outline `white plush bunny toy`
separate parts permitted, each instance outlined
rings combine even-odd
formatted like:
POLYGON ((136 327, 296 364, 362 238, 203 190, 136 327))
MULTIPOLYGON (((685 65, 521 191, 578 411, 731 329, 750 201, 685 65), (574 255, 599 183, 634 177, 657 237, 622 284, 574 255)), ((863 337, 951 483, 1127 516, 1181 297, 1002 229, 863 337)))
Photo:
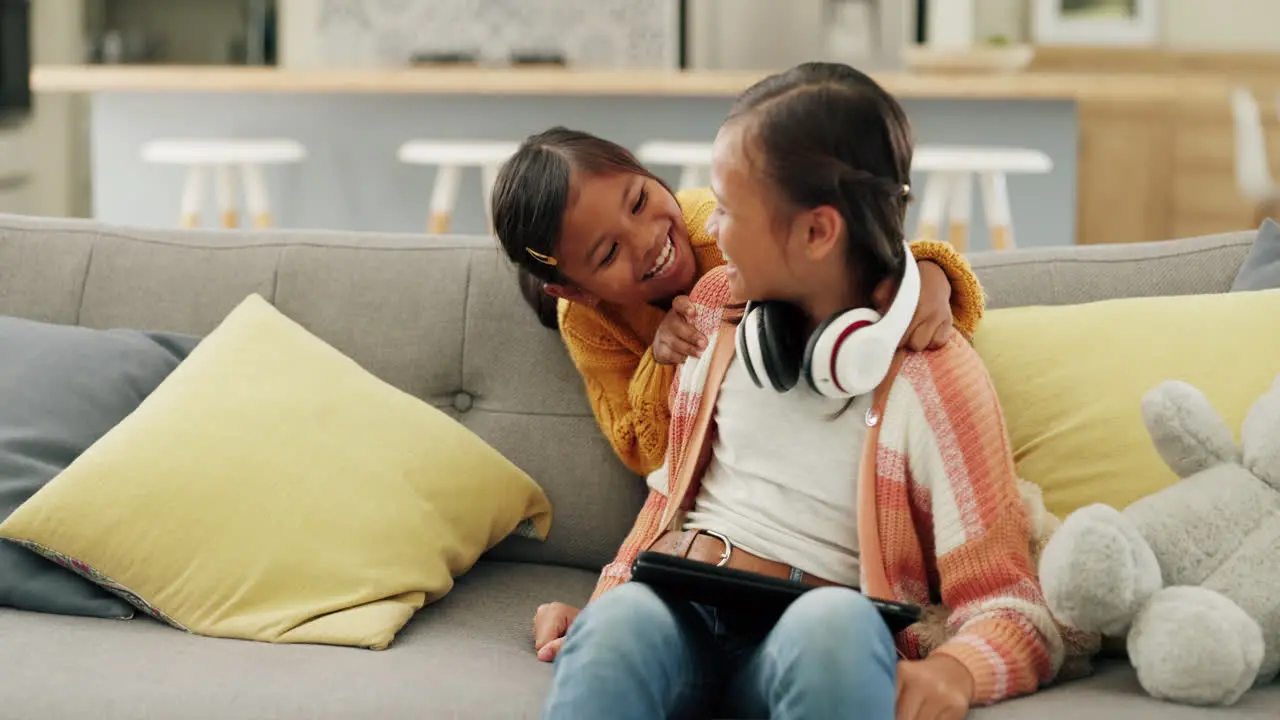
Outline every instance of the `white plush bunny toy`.
POLYGON ((1090 505, 1070 514, 1041 555, 1040 574, 1047 601, 1060 622, 1079 629, 1127 639, 1127 651, 1143 688, 1154 697, 1194 705, 1232 705, 1254 684, 1272 681, 1280 668, 1280 381, 1279 377, 1268 392, 1255 402, 1242 425, 1242 447, 1237 448, 1231 431, 1198 390, 1186 383, 1171 381, 1160 384, 1143 398, 1143 416, 1158 453, 1182 480, 1132 504, 1122 512, 1105 505, 1090 505))

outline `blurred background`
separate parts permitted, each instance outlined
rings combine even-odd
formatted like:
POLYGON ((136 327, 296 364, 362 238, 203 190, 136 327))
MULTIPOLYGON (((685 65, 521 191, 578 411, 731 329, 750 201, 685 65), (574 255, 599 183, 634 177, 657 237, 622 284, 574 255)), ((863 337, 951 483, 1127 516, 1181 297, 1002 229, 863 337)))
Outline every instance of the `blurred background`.
POLYGON ((87 217, 137 225, 252 224, 356 230, 486 232, 485 184, 513 142, 554 123, 581 127, 629 146, 672 185, 705 183, 705 149, 735 94, 765 73, 811 59, 839 60, 867 70, 904 101, 917 135, 915 233, 943 236, 971 248, 1000 247, 1007 230, 1019 246, 1148 241, 1253 227, 1275 209, 1269 155, 1279 143, 1276 90, 1280 90, 1280 3, 1275 0, 411 0, 0 0, 0 213, 87 217))

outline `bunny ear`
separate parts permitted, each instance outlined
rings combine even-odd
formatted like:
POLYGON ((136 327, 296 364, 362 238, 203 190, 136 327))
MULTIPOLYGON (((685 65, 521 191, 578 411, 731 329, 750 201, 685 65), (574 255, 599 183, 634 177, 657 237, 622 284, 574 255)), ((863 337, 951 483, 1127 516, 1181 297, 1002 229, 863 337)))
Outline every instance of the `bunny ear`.
POLYGON ((1261 396, 1252 406, 1243 423, 1242 432, 1243 461, 1246 468, 1259 478, 1273 487, 1280 489, 1280 377, 1277 377, 1269 391, 1261 396))
POLYGON ((1214 466, 1231 462, 1239 462, 1240 456, 1230 429, 1199 390, 1182 381, 1167 381, 1157 386, 1143 398, 1142 406, 1143 416, 1157 452, 1179 477, 1185 477, 1214 466))

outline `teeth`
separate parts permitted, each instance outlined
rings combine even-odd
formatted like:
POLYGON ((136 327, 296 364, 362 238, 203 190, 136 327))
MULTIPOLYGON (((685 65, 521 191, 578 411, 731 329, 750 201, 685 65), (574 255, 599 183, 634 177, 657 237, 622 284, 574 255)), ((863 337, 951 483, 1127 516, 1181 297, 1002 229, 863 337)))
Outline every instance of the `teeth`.
POLYGON ((652 268, 645 274, 645 279, 652 279, 668 269, 670 263, 674 257, 675 253, 674 243, 669 234, 666 245, 652 268))

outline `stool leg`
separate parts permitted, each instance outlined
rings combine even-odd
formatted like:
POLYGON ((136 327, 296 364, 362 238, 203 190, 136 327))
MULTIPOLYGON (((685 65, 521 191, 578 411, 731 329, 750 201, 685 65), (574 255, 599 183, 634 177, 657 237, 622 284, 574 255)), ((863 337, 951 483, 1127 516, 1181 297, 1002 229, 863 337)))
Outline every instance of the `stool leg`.
POLYGON ((967 246, 972 205, 972 181, 969 173, 955 173, 951 176, 948 203, 948 240, 958 251, 963 252, 967 251, 967 246))
POLYGON ((214 167, 215 179, 215 198, 222 227, 227 228, 234 228, 238 226, 238 216, 235 203, 235 182, 232 168, 224 164, 219 164, 214 167))
POLYGON ((244 164, 241 168, 244 184, 246 208, 250 216, 250 220, 253 226, 259 228, 273 227, 273 219, 270 207, 269 196, 261 167, 255 164, 244 164))
POLYGON ((918 218, 916 235, 918 239, 936 241, 940 239, 940 231, 946 209, 950 183, 950 177, 947 173, 936 172, 930 174, 926 179, 919 218, 918 218))
POLYGON ((980 179, 982 191, 985 218, 991 240, 992 248, 998 251, 1015 247, 1010 204, 1007 187, 1007 178, 1004 172, 983 172, 980 179))
POLYGON ((451 222, 451 216, 455 206, 460 178, 460 167, 451 165, 441 165, 437 173, 430 202, 430 213, 428 223, 428 232, 434 234, 444 234, 448 232, 451 222))
POLYGON ((492 195, 496 180, 500 167, 499 165, 485 165, 481 168, 482 192, 482 198, 486 220, 486 226, 492 233, 493 225, 492 214, 491 209, 492 195))
POLYGON ((180 214, 180 226, 192 228, 200 226, 200 214, 204 193, 204 186, 205 168, 200 165, 192 165, 187 168, 187 173, 181 199, 180 214))
POLYGON ((679 180, 678 190, 683 190, 697 187, 700 181, 700 175, 698 166, 687 165, 682 168, 682 171, 679 180))

